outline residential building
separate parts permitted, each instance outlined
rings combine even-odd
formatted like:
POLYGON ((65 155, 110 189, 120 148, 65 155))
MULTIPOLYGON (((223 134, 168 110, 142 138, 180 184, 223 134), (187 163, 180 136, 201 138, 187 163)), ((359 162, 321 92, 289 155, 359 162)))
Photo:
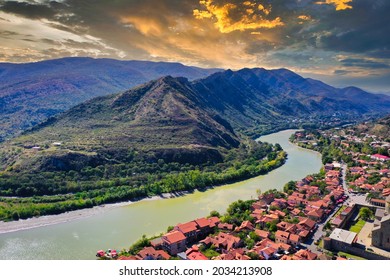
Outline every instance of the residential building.
POLYGON ((171 255, 178 255, 176 254, 186 250, 186 239, 185 235, 181 232, 177 230, 174 230, 162 236, 162 240, 163 242, 162 246, 164 250, 168 252, 171 255))

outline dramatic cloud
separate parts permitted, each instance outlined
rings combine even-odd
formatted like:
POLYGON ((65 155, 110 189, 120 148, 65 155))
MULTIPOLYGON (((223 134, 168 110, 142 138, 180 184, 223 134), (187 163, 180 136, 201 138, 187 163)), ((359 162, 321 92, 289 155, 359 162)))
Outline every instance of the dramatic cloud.
POLYGON ((315 3, 318 4, 331 4, 335 6, 337 11, 342 10, 350 9, 354 8, 349 4, 354 0, 326 0, 325 2, 321 2, 321 1, 315 3))
POLYGON ((207 10, 202 10, 194 9, 193 12, 194 16, 198 19, 210 19, 215 21, 214 26, 222 33, 229 33, 235 31, 239 31, 252 30, 264 28, 273 28, 284 25, 280 17, 278 17, 271 19, 264 18, 271 13, 271 5, 267 8, 262 5, 255 2, 246 1, 241 4, 237 4, 228 2, 220 4, 213 0, 203 0, 199 2, 207 10))
POLYGON ((12 1, 0 0, 0 61, 21 62, 48 59, 65 56, 85 56, 162 61, 175 61, 190 65, 205 67, 218 67, 236 69, 246 67, 289 68, 306 76, 317 77, 324 77, 328 82, 334 80, 340 85, 344 82, 366 81, 371 77, 373 82, 366 85, 388 87, 390 58, 390 26, 387 21, 390 10, 390 0, 293 0, 289 1, 271 0, 157 0, 134 1, 124 0, 109 1, 103 0, 17 0, 12 1))

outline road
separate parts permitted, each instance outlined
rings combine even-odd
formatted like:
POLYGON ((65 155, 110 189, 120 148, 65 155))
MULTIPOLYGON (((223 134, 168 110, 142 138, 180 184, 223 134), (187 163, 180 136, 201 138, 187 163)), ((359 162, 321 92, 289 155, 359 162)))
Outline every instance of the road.
POLYGON ((366 200, 366 195, 364 194, 358 194, 350 193, 347 185, 346 178, 346 172, 347 166, 344 162, 342 165, 342 184, 345 194, 349 196, 347 200, 343 203, 346 205, 357 204, 370 206, 370 205, 366 200))

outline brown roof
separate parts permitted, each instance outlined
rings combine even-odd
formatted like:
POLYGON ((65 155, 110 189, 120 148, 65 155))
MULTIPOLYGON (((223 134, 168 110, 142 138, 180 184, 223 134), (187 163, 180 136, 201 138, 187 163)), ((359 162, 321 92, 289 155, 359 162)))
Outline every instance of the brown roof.
POLYGON ((163 240, 170 244, 176 243, 179 242, 186 240, 186 238, 183 233, 179 232, 181 231, 174 230, 174 231, 168 233, 163 236, 163 240))

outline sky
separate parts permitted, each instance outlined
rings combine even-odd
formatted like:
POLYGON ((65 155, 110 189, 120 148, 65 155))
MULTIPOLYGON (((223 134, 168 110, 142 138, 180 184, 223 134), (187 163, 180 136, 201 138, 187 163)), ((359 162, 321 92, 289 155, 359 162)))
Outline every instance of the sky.
POLYGON ((263 67, 268 69, 287 68, 307 77, 316 78, 339 87, 354 85, 373 92, 390 92, 390 0, 193 0, 56 0, 20 0, 14 1, 0 0, 0 61, 18 63, 73 56, 104 57, 126 60, 144 60, 180 62, 187 65, 233 69, 263 67))

